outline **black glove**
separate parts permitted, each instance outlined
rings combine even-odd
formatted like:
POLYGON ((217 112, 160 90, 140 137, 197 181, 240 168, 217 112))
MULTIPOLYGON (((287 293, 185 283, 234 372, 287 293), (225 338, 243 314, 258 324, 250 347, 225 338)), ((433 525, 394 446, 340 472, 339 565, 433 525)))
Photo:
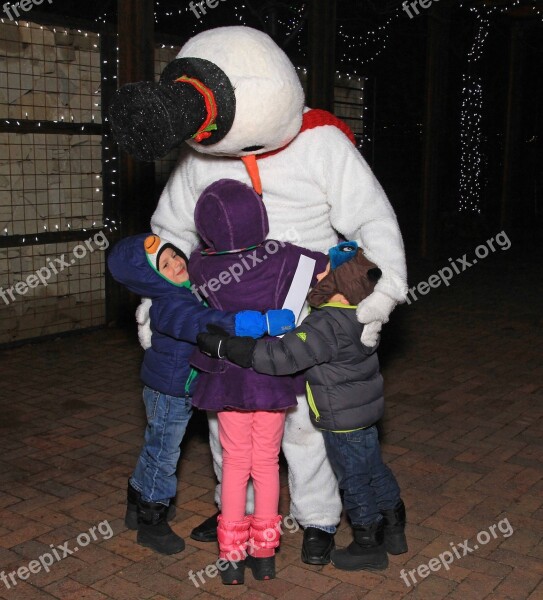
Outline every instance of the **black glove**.
POLYGON ((226 342, 226 356, 228 360, 242 367, 247 368, 252 366, 252 362, 254 349, 257 342, 253 337, 230 337, 226 342))
MULTIPOLYGON (((226 358, 226 342, 230 336, 223 329, 223 333, 201 333, 197 335, 196 341, 201 352, 213 358, 226 358)), ((209 331, 213 326, 208 326, 209 331)))
MULTIPOLYGON (((250 337, 233 337, 225 333, 200 333, 197 337, 197 343, 200 350, 205 354, 213 358, 226 358, 232 362, 246 368, 252 366, 252 356, 256 340, 250 337)), ((212 327, 216 330, 215 326, 208 326, 209 331, 212 327)))

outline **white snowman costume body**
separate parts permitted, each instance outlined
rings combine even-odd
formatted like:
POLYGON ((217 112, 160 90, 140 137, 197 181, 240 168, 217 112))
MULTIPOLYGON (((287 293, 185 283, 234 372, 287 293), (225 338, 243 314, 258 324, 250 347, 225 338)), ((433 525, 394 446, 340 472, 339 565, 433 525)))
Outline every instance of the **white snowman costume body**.
MULTIPOLYGON (((383 190, 363 158, 345 134, 333 125, 319 126, 300 132, 303 111, 303 93, 293 66, 281 49, 265 33, 244 27, 225 27, 203 32, 187 42, 177 57, 203 58, 216 64, 225 72, 235 89, 236 107, 234 122, 228 134, 216 144, 206 146, 189 141, 162 194, 151 222, 153 232, 171 241, 188 255, 196 247, 198 240, 194 224, 194 206, 201 192, 217 179, 230 178, 252 185, 248 173, 240 157, 283 149, 257 161, 270 225, 269 239, 289 239, 309 249, 325 252, 338 242, 338 233, 359 243, 369 258, 379 266, 383 274, 372 295, 358 306, 358 319, 366 324, 362 340, 368 345, 375 344, 380 328, 396 304, 404 300, 407 287, 403 243, 394 212, 383 190)), ((306 398, 300 396, 297 407, 288 412, 282 447, 288 462, 292 516, 303 526, 332 526, 338 523, 342 511, 336 480, 327 458, 321 433, 310 423, 306 398)), ((216 417, 210 417, 210 441, 216 473, 220 482, 222 458, 216 417)), ((146 322, 146 308, 143 304, 137 313, 140 325, 146 322)), ((149 328, 144 324, 139 333, 143 343, 149 328)))

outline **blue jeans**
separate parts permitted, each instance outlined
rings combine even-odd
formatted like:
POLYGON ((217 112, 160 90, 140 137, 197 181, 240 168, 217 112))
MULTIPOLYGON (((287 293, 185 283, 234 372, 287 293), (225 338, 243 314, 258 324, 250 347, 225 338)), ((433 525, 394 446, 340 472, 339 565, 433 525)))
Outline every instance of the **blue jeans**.
POLYGON ((352 524, 368 526, 381 518, 380 511, 393 509, 400 499, 400 491, 397 481, 389 468, 383 463, 381 455, 376 425, 368 428, 346 433, 337 433, 330 431, 322 431, 329 460, 338 480, 339 487, 343 492, 343 502, 352 524))
POLYGON ((175 496, 177 488, 176 470, 180 454, 180 445, 192 413, 192 405, 190 400, 183 397, 175 397, 164 394, 145 386, 143 390, 143 400, 145 405, 147 420, 147 425, 144 444, 135 469, 130 481, 133 487, 141 492, 143 501, 154 502, 169 505, 171 498, 175 496))

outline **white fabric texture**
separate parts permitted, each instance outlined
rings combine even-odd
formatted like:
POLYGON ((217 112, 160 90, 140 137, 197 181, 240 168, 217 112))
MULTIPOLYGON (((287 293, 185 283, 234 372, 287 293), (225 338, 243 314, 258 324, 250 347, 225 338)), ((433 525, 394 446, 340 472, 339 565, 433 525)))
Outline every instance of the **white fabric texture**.
MULTIPOLYGON (((403 300, 406 286, 406 274, 403 244, 394 212, 383 191, 367 164, 350 141, 336 127, 324 126, 303 132, 284 150, 275 155, 258 161, 270 226, 269 239, 282 239, 287 232, 295 233, 296 243, 304 247, 325 252, 337 243, 337 230, 348 239, 355 239, 383 272, 383 285, 378 284, 374 293, 365 301, 370 303, 366 315, 374 318, 368 332, 372 334, 365 343, 371 345, 376 343, 378 331, 397 301, 403 300)), ((327 458, 322 435, 310 422, 305 397, 299 397, 300 406, 287 415, 283 447, 289 466, 289 482, 292 514, 301 524, 334 525, 339 521, 341 506, 336 480, 327 458)), ((189 255, 197 241, 193 217, 196 200, 205 187, 218 179, 228 177, 252 185, 242 161, 185 151, 166 185, 151 221, 153 232, 169 240, 189 255)), ((214 464, 217 472, 221 464, 219 439, 211 441, 214 464)))
MULTIPOLYGON (((269 239, 283 239, 287 232, 296 232, 296 243, 309 249, 325 252, 337 242, 337 232, 359 243, 370 260, 377 264, 383 274, 375 289, 397 302, 405 300, 407 279, 403 243, 394 212, 384 192, 364 159, 344 134, 334 126, 324 126, 302 132, 283 151, 258 161, 270 226, 269 239)), ((161 196, 151 222, 153 232, 169 240, 188 255, 196 245, 197 239, 193 217, 195 204, 200 194, 207 186, 221 178, 233 178, 252 185, 242 160, 195 153, 185 149, 161 196)))
MULTIPOLYGON (((309 249, 325 252, 337 243, 338 232, 348 239, 356 240, 383 274, 372 295, 362 303, 357 314, 361 321, 369 324, 368 337, 375 343, 381 327, 396 303, 404 300, 407 292, 406 271, 403 243, 394 212, 383 190, 363 158, 348 138, 336 127, 329 125, 317 127, 296 135, 301 124, 303 96, 293 65, 271 39, 261 32, 243 27, 225 27, 205 31, 188 41, 178 55, 203 58, 214 62, 223 70, 235 87, 236 113, 232 129, 217 144, 199 145, 191 140, 181 152, 179 162, 166 184, 151 222, 153 232, 169 240, 189 256, 197 241, 193 215, 196 201, 205 187, 222 178, 232 178, 251 185, 246 169, 239 157, 251 153, 242 149, 261 145, 260 154, 290 144, 275 155, 258 160, 265 204, 270 222, 269 239, 286 239, 309 249)), ((299 407, 288 412, 282 446, 288 461, 292 515, 302 524, 335 525, 339 521, 341 506, 336 480, 326 456, 322 434, 311 424, 305 397, 299 397, 299 407)), ((220 481, 222 460, 217 428, 210 425, 210 443, 216 472, 220 481)))

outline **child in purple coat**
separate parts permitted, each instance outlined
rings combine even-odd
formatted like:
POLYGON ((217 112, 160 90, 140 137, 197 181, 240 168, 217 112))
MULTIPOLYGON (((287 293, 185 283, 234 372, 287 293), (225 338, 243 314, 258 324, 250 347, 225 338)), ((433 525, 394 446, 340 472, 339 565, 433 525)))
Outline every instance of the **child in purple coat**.
POLYGON ((143 398, 148 420, 143 448, 127 488, 127 510, 125 520, 128 529, 138 529, 137 542, 162 554, 173 554, 184 550, 185 543, 171 528, 168 523, 170 500, 175 495, 177 486, 176 470, 180 452, 180 445, 192 411, 191 398, 196 372, 190 368, 189 359, 194 350, 197 333, 204 331, 206 325, 213 324, 231 333, 259 336, 268 331, 274 334, 289 328, 288 323, 295 318, 284 311, 273 311, 264 315, 254 311, 226 312, 211 309, 205 306, 191 293, 187 259, 181 251, 169 242, 155 235, 141 234, 124 239, 115 245, 108 258, 108 267, 113 277, 133 292, 154 299, 151 310, 152 344, 145 352, 141 370, 141 378, 144 384, 143 398), (274 322, 274 329, 268 326, 274 322))
MULTIPOLYGON (((223 468, 221 498, 221 513, 218 517, 218 534, 220 558, 226 560, 221 575, 224 584, 243 583, 245 563, 252 569, 255 579, 269 579, 275 576, 275 549, 279 543, 278 522, 279 479, 278 458, 284 426, 286 409, 296 405, 296 379, 287 377, 275 378, 197 353, 191 363, 201 371, 192 404, 199 408, 218 412, 219 435, 223 451, 223 468), (246 488, 250 476, 253 481, 255 496, 254 514, 247 516, 245 512, 246 488), (246 555, 246 560, 231 560, 232 553, 246 555)), ((277 308, 282 307, 302 254, 316 260, 312 283, 317 273, 325 269, 327 256, 288 243, 266 239, 269 229, 267 213, 263 201, 252 189, 238 181, 223 179, 205 188, 196 205, 194 217, 197 230, 208 249, 194 252, 190 257, 193 292, 204 296, 213 307, 223 310, 243 310, 249 306, 259 311, 260 307, 277 308)))

